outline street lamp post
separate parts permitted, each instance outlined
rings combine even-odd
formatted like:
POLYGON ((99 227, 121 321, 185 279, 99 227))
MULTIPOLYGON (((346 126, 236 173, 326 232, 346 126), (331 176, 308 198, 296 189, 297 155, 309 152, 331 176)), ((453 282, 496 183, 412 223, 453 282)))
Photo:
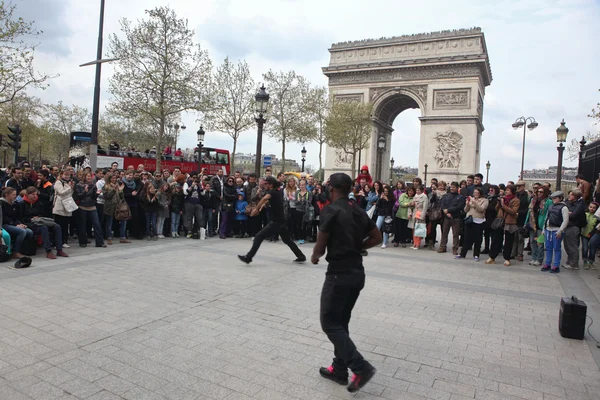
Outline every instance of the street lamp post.
POLYGON ((202 151, 205 134, 205 132, 202 127, 201 125, 199 129, 197 132, 198 146, 197 144, 198 150, 198 174, 200 175, 202 172, 202 151))
POLYGON ((526 127, 531 131, 536 128, 539 124, 536 122, 534 117, 519 117, 511 126, 516 130, 523 127, 523 134, 522 155, 521 170, 520 175, 520 179, 523 179, 524 163, 525 147, 526 127), (528 123, 529 120, 529 125, 528 123))
POLYGON ((382 160, 386 145, 386 140, 384 136, 379 136, 377 144, 378 148, 378 157, 379 159, 377 165, 377 175, 378 179, 381 179, 382 171, 382 160))
POLYGON ((566 141, 569 130, 565 125, 564 118, 556 130, 557 137, 557 141, 560 145, 557 147, 558 153, 558 164, 557 168, 556 189, 557 191, 561 190, 562 171, 563 153, 565 148, 563 144, 566 141))
POLYGON ((486 183, 488 183, 489 173, 490 167, 491 169, 491 164, 489 160, 488 160, 486 164, 486 183))
POLYGON ((579 157, 578 170, 578 174, 582 174, 583 172, 583 167, 582 169, 583 164, 584 152, 584 148, 587 143, 585 136, 582 136, 582 140, 579 142, 580 146, 579 157))
POLYGON ((174 134, 175 132, 174 139, 174 147, 173 152, 176 151, 177 147, 178 138, 178 134, 180 130, 185 130, 186 128, 187 127, 183 124, 179 125, 179 123, 175 123, 173 126, 173 124, 169 124, 168 127, 170 129, 174 129, 174 134))
POLYGON ((427 183, 428 166, 428 165, 429 164, 425 164, 424 167, 424 184, 426 187, 427 183))
POLYGON ((390 178, 389 176, 390 187, 393 183, 393 170, 395 162, 394 158, 392 157, 390 161, 390 178))
POLYGON ((301 172, 304 172, 305 168, 305 163, 307 151, 306 150, 304 145, 301 151, 301 155, 302 167, 301 172))
POLYGON ((262 148, 262 140, 264 123, 266 122, 265 116, 268 108, 269 94, 267 93, 263 84, 255 96, 255 110, 257 114, 255 120, 257 123, 257 137, 255 169, 255 173, 257 177, 261 177, 261 170, 262 158, 261 154, 262 148))

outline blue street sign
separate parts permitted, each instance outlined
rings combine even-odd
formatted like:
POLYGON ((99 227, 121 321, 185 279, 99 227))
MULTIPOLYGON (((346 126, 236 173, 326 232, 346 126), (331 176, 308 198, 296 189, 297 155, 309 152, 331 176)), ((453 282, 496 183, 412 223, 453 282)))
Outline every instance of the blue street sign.
POLYGON ((271 166, 272 164, 272 157, 270 156, 264 156, 263 159, 263 164, 266 168, 266 166, 271 166))

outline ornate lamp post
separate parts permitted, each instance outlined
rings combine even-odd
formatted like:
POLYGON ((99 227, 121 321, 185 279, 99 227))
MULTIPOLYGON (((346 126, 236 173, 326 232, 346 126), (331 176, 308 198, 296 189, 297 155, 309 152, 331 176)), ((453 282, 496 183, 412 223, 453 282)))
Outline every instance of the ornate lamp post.
POLYGON ((488 183, 489 173, 489 172, 491 165, 490 161, 488 160, 486 164, 486 183, 488 183))
POLYGON ((523 134, 522 155, 521 170, 520 175, 520 179, 523 179, 524 164, 525 144, 526 129, 527 127, 530 131, 537 128, 538 124, 533 117, 519 117, 511 126, 516 130, 523 127, 523 134), (529 124, 527 123, 529 120, 529 124))
POLYGON ((174 139, 174 147, 173 151, 177 151, 178 134, 180 130, 185 130, 186 128, 186 126, 182 123, 180 126, 179 123, 175 123, 173 126, 173 124, 169 124, 166 126, 170 129, 174 129, 174 134, 175 132, 174 139))
POLYGON ((202 171, 202 151, 205 134, 205 132, 202 127, 201 125, 199 129, 197 132, 198 146, 197 144, 198 150, 198 173, 200 174, 202 171))
POLYGON ((378 179, 381 179, 382 169, 382 157, 386 147, 386 140, 384 136, 379 136, 377 144, 378 152, 378 157, 379 159, 377 165, 377 170, 378 168, 377 175, 378 179))
POLYGON ((390 178, 389 176, 390 187, 393 183, 393 170, 395 162, 395 161, 392 156, 390 163, 390 178))
POLYGON ((301 172, 304 172, 305 168, 305 163, 307 151, 306 150, 304 145, 301 151, 301 155, 302 167, 301 172))
POLYGON ((257 177, 261 177, 261 170, 262 158, 261 154, 262 148, 262 143, 263 127, 266 120, 264 117, 266 115, 268 108, 269 94, 267 93, 263 84, 255 96, 255 109, 257 116, 255 120, 257 123, 257 137, 255 169, 255 173, 257 177))
POLYGON ((425 164, 424 167, 424 185, 426 188, 427 184, 427 180, 428 168, 428 164, 425 164))
POLYGON ((565 125, 564 118, 556 130, 557 137, 557 141, 560 145, 557 147, 558 153, 558 164, 557 168, 556 189, 557 191, 561 189, 562 171, 563 153, 565 148, 563 144, 567 139, 567 137, 569 130, 565 125))
POLYGON ((584 148, 587 143, 585 136, 582 136, 582 140, 579 142, 580 146, 579 158, 578 169, 578 174, 582 174, 583 172, 583 160, 585 152, 584 153, 584 148))

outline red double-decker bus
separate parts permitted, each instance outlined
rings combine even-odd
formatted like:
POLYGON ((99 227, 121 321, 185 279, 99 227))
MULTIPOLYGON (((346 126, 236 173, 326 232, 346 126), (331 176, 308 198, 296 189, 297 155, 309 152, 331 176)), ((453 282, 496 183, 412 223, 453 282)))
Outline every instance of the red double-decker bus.
MULTIPOLYGON (((98 154, 97 159, 97 168, 110 168, 113 163, 117 163, 119 169, 126 169, 132 165, 136 170, 141 163, 144 167, 144 170, 151 172, 155 171, 156 167, 156 155, 145 153, 130 152, 118 150, 105 151, 108 154, 98 154)), ((212 148, 202 148, 202 167, 207 174, 211 175, 215 175, 218 170, 223 170, 225 175, 229 175, 231 171, 230 164, 230 154, 228 150, 212 148)), ((161 163, 161 168, 173 171, 176 167, 186 174, 194 171, 198 172, 197 152, 194 156, 189 157, 167 157, 162 154, 161 163)))

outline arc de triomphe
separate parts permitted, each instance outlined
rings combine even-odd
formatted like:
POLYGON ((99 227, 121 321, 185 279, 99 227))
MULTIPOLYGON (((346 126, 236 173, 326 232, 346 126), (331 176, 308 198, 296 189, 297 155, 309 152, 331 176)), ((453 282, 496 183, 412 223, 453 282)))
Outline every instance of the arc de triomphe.
MULTIPOLYGON (((419 154, 419 176, 423 177, 424 164, 428 164, 428 178, 436 177, 448 181, 463 179, 466 175, 479 172, 481 137, 484 128, 482 123, 485 88, 490 85, 492 78, 484 35, 480 28, 474 28, 378 39, 373 39, 333 44, 330 50, 330 64, 322 70, 329 79, 330 92, 337 98, 373 103, 373 129, 369 147, 361 152, 360 164, 367 164, 373 176, 386 182, 389 176, 392 127, 395 117, 408 108, 421 109, 421 124, 419 154), (377 144, 380 137, 384 138, 386 145, 384 151, 378 151, 377 144)), ((345 172, 355 177, 358 171, 351 171, 351 156, 338 149, 328 147, 326 155, 325 176, 338 172, 345 172)), ((402 154, 394 156, 398 163, 402 164, 402 154)), ((406 152, 415 152, 416 148, 402 148, 406 152)))

